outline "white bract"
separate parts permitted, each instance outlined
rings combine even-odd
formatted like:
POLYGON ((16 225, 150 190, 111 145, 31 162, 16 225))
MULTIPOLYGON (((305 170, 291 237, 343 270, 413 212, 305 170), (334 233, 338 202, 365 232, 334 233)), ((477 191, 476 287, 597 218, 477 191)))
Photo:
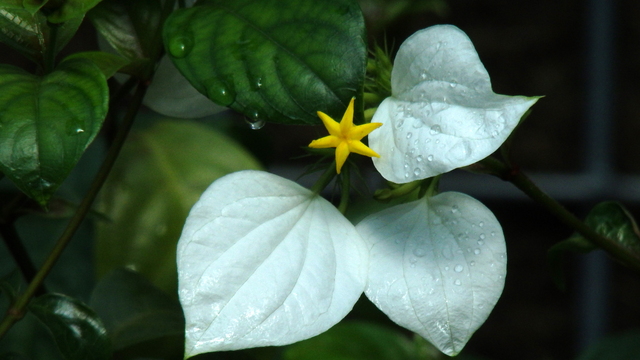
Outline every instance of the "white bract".
POLYGON ((366 296, 379 308, 398 324, 421 335, 446 354, 452 356, 460 352, 472 335, 486 319, 501 295, 506 274, 506 251, 504 237, 499 223, 490 210, 476 200, 464 194, 453 192, 446 192, 433 197, 395 206, 365 218, 356 228, 371 248, 366 296))
POLYGON ((538 97, 508 96, 495 94, 492 90, 489 76, 471 42, 464 32, 452 25, 438 25, 416 32, 401 45, 396 56, 391 77, 392 95, 381 103, 371 121, 385 124, 378 130, 369 135, 369 146, 379 154, 381 158, 373 158, 374 165, 384 178, 392 182, 403 183, 434 176, 479 161, 493 153, 504 142, 515 127, 524 113, 537 101, 538 97))
POLYGON ((313 192, 281 177, 260 171, 241 171, 220 178, 209 187, 191 210, 178 245, 177 253, 180 301, 186 317, 186 357, 207 352, 293 343, 322 333, 342 319, 351 309, 364 290, 368 257, 366 246, 354 227, 334 206, 313 192))

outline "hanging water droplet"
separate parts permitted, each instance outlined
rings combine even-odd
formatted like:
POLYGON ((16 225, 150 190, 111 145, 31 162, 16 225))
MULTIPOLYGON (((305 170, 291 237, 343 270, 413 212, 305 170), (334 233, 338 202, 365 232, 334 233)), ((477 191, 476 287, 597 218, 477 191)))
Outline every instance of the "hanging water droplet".
POLYGON ((454 271, 459 273, 463 271, 463 266, 459 264, 454 267, 454 271))
POLYGON ((249 125, 252 130, 258 130, 262 128, 265 124, 265 120, 261 119, 260 116, 259 112, 254 110, 250 110, 252 111, 249 111, 249 116, 245 117, 245 122, 249 125))
POLYGON ((475 249, 473 250, 475 251, 473 251, 475 255, 479 255, 481 252, 481 250, 477 248, 475 249))
POLYGON ((416 161, 418 162, 422 162, 423 161, 423 157, 420 155, 416 157, 416 161))
POLYGON ((432 125, 430 129, 430 134, 432 135, 436 135, 441 133, 441 127, 438 125, 432 125))
POLYGON ((461 285, 461 281, 460 279, 456 279, 454 282, 454 283, 456 286, 460 286, 461 285))
POLYGON ((431 162, 432 160, 433 162, 434 157, 433 155, 428 155, 427 160, 431 162))
POLYGON ((216 79, 208 81, 208 84, 206 85, 207 95, 211 100, 218 104, 222 106, 228 106, 232 104, 235 100, 236 95, 234 90, 223 82, 216 79))
POLYGON ((419 168, 415 168, 414 170, 414 174, 415 176, 419 176, 420 172, 421 174, 421 169, 419 168))
POLYGON ((416 248, 415 250, 414 248, 413 254, 417 257, 424 257, 426 255, 426 251, 422 248, 416 248))
POLYGON ((169 40, 168 49, 171 56, 178 59, 186 57, 191 51, 193 47, 193 38, 188 36, 176 36, 169 40))
POLYGON ((412 137, 412 133, 410 132, 408 132, 406 136, 407 139, 410 139, 412 137))

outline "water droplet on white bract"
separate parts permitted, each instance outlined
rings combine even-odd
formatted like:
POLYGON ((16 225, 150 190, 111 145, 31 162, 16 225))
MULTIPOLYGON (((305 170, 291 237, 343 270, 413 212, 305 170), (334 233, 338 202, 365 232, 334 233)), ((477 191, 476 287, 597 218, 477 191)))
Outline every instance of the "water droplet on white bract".
POLYGON ((424 257, 426 255, 426 251, 424 249, 420 248, 416 248, 415 250, 414 248, 413 254, 417 257, 424 257))
POLYGON ((422 162, 423 161, 423 157, 420 155, 416 157, 416 161, 418 162, 422 162))
POLYGON ((427 71, 425 70, 423 70, 420 76, 422 80, 426 80, 428 76, 427 71))
POLYGON ((427 160, 429 161, 433 161, 434 158, 433 155, 428 155, 427 160))
POLYGON ((415 168, 414 170, 414 174, 415 176, 419 176, 420 172, 421 174, 421 169, 419 168, 415 168))
POLYGON ((483 240, 486 238, 485 234, 483 233, 482 232, 479 236, 480 239, 483 240))
POLYGON ((463 271, 463 266, 459 264, 455 266, 454 269, 455 272, 459 272, 458 273, 463 271))
POLYGON ((475 261, 471 261, 470 264, 470 266, 475 266, 476 262, 475 261))
POLYGON ((440 134, 442 130, 440 126, 438 125, 432 125, 430 129, 430 133, 431 135, 435 135, 440 134))
POLYGON ((483 244, 484 246, 484 241, 483 240, 479 240, 477 241, 478 245, 482 246, 483 244))
MULTIPOLYGON (((478 225, 479 227, 483 227, 484 226, 484 222, 482 221, 480 221, 478 225)), ((480 235, 483 236, 484 236, 484 234, 480 235)))
POLYGON ((410 132, 408 132, 406 136, 407 139, 410 139, 412 137, 412 133, 410 132))
POLYGON ((448 267, 450 266, 446 266, 445 269, 445 271, 449 271, 450 268, 448 267))
POLYGON ((453 88, 455 88, 457 85, 457 83, 450 83, 450 87, 453 88))
POLYGON ((461 285, 461 281, 460 279, 456 279, 454 282, 454 283, 456 286, 460 286, 461 285))
POLYGON ((459 206, 457 205, 453 205, 451 211, 453 213, 457 213, 459 209, 459 206))
POLYGON ((475 251, 473 251, 475 255, 479 255, 481 252, 481 250, 477 248, 475 249, 473 250, 475 251))

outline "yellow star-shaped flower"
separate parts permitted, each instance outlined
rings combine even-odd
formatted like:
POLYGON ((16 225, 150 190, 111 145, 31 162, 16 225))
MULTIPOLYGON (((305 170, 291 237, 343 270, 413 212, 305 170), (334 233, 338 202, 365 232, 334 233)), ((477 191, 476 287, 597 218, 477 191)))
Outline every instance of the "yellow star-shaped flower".
POLYGON ((330 135, 313 141, 308 146, 312 148, 326 148, 335 147, 336 165, 336 172, 339 174, 348 156, 351 152, 371 157, 381 157, 376 153, 360 141, 365 136, 382 125, 382 123, 371 123, 354 126, 353 121, 355 98, 352 98, 346 110, 340 123, 338 123, 330 117, 321 111, 316 112, 324 124, 330 135))

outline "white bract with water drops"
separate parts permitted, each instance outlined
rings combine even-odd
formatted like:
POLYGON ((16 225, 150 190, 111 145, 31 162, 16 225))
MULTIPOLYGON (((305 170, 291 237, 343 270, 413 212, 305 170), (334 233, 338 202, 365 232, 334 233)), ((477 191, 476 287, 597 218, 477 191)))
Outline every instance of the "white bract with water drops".
POLYGON ((329 202, 309 190, 281 177, 260 171, 240 171, 218 179, 208 188, 190 212, 178 244, 177 255, 180 299, 186 319, 186 334, 185 355, 189 357, 200 353, 293 343, 324 332, 343 318, 351 309, 364 290, 368 257, 365 244, 353 225, 329 202))
POLYGON ((517 125, 523 114, 537 101, 538 97, 508 96, 495 94, 492 90, 489 76, 471 42, 464 32, 452 25, 438 25, 417 32, 407 39, 398 50, 391 76, 392 96, 384 100, 377 109, 372 121, 385 124, 369 135, 369 146, 381 156, 373 159, 375 166, 385 179, 398 183, 403 183, 434 176, 481 160, 497 150, 517 125))
POLYGON ((483 324, 501 295, 506 274, 506 246, 500 225, 490 210, 478 201, 467 195, 455 192, 448 192, 393 207, 367 217, 355 227, 371 248, 366 296, 396 323, 421 335, 446 354, 452 356, 460 352, 475 331, 483 324))

